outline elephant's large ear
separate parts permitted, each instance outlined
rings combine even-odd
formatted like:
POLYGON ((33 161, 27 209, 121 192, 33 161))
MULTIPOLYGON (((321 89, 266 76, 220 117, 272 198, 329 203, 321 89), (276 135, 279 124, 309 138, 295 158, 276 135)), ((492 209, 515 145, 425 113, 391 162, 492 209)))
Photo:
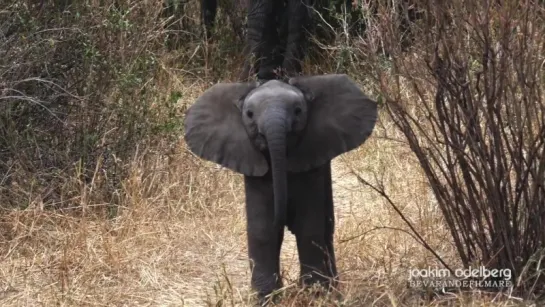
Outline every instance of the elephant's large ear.
POLYGON ((364 143, 373 131, 377 118, 377 103, 366 96, 348 76, 343 74, 326 75, 305 77, 298 77, 290 79, 289 83, 298 88, 304 93, 308 101, 308 110, 307 125, 299 143, 293 150, 288 153, 288 170, 296 172, 302 172, 320 166, 339 155, 355 148, 364 143))
POLYGON ((250 140, 243 124, 240 110, 238 104, 252 89, 256 88, 257 83, 237 83, 233 84, 221 83, 213 86, 202 94, 195 103, 188 109, 185 120, 185 139, 191 151, 202 158, 219 164, 234 171, 250 176, 263 176, 269 170, 265 157, 253 145, 250 140))

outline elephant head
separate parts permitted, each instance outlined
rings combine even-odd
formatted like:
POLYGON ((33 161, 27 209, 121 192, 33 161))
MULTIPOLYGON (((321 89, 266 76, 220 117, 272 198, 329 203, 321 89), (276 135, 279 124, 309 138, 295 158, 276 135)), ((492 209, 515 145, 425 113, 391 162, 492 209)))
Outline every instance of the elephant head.
POLYGON ((272 175, 275 207, 275 225, 285 225, 287 210, 287 172, 303 172, 323 165, 335 157, 355 148, 364 142, 372 132, 377 118, 377 104, 366 96, 346 75, 323 75, 291 78, 288 83, 274 80, 267 82, 260 86, 256 83, 223 83, 212 86, 188 110, 185 121, 185 139, 191 151, 202 158, 216 163, 247 176, 265 176, 270 169, 272 175))

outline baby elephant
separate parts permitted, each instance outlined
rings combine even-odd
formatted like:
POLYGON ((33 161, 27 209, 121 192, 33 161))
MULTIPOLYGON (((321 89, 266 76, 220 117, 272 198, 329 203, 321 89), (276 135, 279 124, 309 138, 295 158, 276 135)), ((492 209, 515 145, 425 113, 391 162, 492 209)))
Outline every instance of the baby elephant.
POLYGON ((323 75, 291 78, 288 83, 272 80, 261 85, 254 83, 217 84, 206 91, 187 112, 185 123, 185 139, 191 151, 202 158, 219 164, 244 175, 246 202, 248 247, 252 271, 251 283, 261 299, 281 286, 279 258, 285 225, 296 236, 302 284, 320 283, 334 287, 337 274, 333 245, 334 217, 330 161, 335 157, 361 145, 371 134, 377 118, 377 103, 363 94, 356 84, 345 75, 323 75))

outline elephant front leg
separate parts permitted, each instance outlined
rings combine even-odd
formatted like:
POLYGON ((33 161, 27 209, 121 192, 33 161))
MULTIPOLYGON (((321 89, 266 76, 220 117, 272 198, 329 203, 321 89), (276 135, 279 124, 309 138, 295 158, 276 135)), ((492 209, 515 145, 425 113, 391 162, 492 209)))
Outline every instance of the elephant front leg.
POLYGON ((314 284, 319 284, 327 288, 336 286, 337 272, 335 254, 333 244, 333 217, 324 216, 324 219, 316 217, 309 218, 312 214, 307 214, 308 221, 302 222, 296 233, 297 247, 299 253, 301 282, 306 286, 314 284))
POLYGON ((297 245, 300 261, 300 269, 301 281, 303 285, 308 286, 315 284, 319 284, 327 288, 336 286, 336 279, 337 275, 335 262, 335 258, 332 241, 326 240, 318 234, 314 235, 301 235, 297 236, 297 245))
MULTIPOLYGON (((273 232, 259 234, 248 232, 248 244, 250 263, 250 267, 252 272, 251 279, 251 286, 257 292, 259 301, 265 301, 267 295, 282 287, 282 283, 280 274, 279 259, 280 246, 282 241, 283 234, 283 230, 273 232)), ((249 229, 254 228, 249 223, 249 229)))
POLYGON ((280 273, 280 262, 279 258, 284 232, 284 228, 275 228, 273 224, 274 218, 274 206, 272 180, 271 176, 263 177, 251 177, 245 176, 246 203, 248 248, 250 262, 250 267, 252 272, 251 283, 252 288, 257 291, 259 300, 264 302, 265 296, 282 287, 282 283, 280 273))
POLYGON ((336 286, 337 272, 333 243, 334 225, 334 217, 332 193, 330 163, 309 172, 290 175, 289 190, 292 191, 290 205, 295 208, 295 215, 289 226, 290 230, 296 235, 297 247, 299 255, 301 280, 304 285, 320 284, 327 288, 336 286))

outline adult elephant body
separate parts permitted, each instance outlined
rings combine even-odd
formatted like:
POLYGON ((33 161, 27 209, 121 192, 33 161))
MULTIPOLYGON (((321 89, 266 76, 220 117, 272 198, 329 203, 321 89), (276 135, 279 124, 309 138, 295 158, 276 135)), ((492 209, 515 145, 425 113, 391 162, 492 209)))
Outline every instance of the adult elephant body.
POLYGON ((293 76, 301 73, 301 61, 304 56, 305 40, 304 29, 309 20, 309 0, 286 0, 282 1, 260 0, 251 0, 248 12, 247 27, 247 42, 251 55, 255 58, 254 66, 254 71, 259 79, 270 80, 282 75, 293 76), (280 67, 281 71, 274 71, 280 67))
MULTIPOLYGON (((362 35, 368 25, 362 13, 374 15, 379 14, 379 6, 396 13, 399 23, 398 28, 403 49, 409 46, 411 39, 411 29, 410 24, 422 17, 413 0, 400 0, 393 3, 387 2, 371 1, 364 3, 360 1, 344 0, 224 0, 226 11, 229 16, 235 16, 234 11, 246 9, 247 13, 245 64, 240 79, 245 81, 251 76, 256 75, 258 79, 265 80, 295 76, 301 73, 301 65, 308 47, 307 40, 308 33, 313 33, 323 40, 331 40, 336 36, 337 28, 344 27, 339 19, 332 11, 336 13, 344 12, 351 16, 341 22, 349 22, 348 29, 352 36, 362 35), (317 26, 324 21, 328 25, 317 26)), ((217 0, 201 0, 201 8, 204 22, 209 38, 212 29, 218 4, 217 0)), ((241 37, 242 25, 239 18, 230 17, 232 23, 235 30, 241 37)))
POLYGON ((252 286, 263 297, 281 286, 279 264, 279 256, 285 225, 296 236, 301 268, 301 278, 305 284, 317 282, 329 284, 336 279, 337 272, 333 247, 334 220, 330 162, 333 158, 362 144, 372 132, 376 121, 377 111, 376 103, 365 96, 357 86, 346 75, 325 75, 321 76, 291 78, 288 83, 273 80, 260 85, 256 82, 252 83, 218 84, 206 91, 188 111, 185 122, 185 138, 189 147, 196 155, 224 166, 245 175, 246 208, 249 256, 252 262, 252 286))
MULTIPOLYGON (((307 46, 306 35, 311 22, 310 18, 312 8, 325 6, 325 2, 332 2, 321 0, 248 0, 247 4, 246 61, 240 80, 246 80, 255 74, 259 80, 268 80, 280 78, 286 78, 300 74, 302 70, 301 63, 304 58, 307 46)), ((201 8, 203 21, 209 37, 213 26, 218 4, 216 0, 201 0, 201 8)))

